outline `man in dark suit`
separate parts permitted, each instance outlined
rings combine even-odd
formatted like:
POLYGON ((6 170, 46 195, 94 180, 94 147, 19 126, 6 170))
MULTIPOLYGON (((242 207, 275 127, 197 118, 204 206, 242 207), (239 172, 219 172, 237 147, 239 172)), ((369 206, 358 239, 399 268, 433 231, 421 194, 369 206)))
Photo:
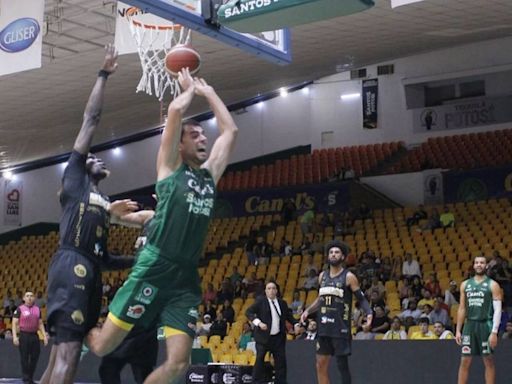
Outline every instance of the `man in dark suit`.
POLYGON ((263 383, 265 354, 270 351, 274 357, 275 369, 275 384, 287 384, 287 379, 286 356, 285 352, 286 338, 286 329, 285 322, 286 320, 298 328, 298 322, 293 318, 292 314, 284 300, 277 298, 277 284, 271 281, 265 285, 265 297, 259 297, 252 306, 247 309, 246 315, 255 327, 253 335, 256 345, 256 360, 253 371, 253 379, 255 384, 263 383))

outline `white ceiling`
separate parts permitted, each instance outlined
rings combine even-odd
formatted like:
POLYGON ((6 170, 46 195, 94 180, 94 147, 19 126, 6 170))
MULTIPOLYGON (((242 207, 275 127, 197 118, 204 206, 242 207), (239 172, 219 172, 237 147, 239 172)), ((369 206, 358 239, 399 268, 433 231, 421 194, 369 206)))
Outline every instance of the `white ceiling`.
MULTIPOLYGON (((285 86, 316 79, 335 72, 338 65, 349 64, 354 68, 435 49, 512 35, 512 0, 429 0, 391 10, 390 0, 376 0, 376 6, 368 11, 345 17, 292 28, 293 63, 282 67, 267 62, 201 35, 194 36, 193 41, 203 60, 201 75, 216 88, 226 103, 232 103, 285 86)), ((5 76, 0 79, 0 135, 0 169, 34 160, 69 152, 80 126, 84 107, 104 54, 103 46, 114 40, 115 20, 115 3, 107 0, 46 0, 45 16, 49 23, 48 32, 43 41, 43 68, 5 76)), ((155 97, 134 93, 141 72, 138 55, 126 55, 119 58, 119 71, 109 79, 101 125, 96 134, 94 144, 102 143, 155 127, 160 124, 160 105, 155 97)), ((195 114, 206 110, 205 104, 193 104, 189 112, 195 114)))

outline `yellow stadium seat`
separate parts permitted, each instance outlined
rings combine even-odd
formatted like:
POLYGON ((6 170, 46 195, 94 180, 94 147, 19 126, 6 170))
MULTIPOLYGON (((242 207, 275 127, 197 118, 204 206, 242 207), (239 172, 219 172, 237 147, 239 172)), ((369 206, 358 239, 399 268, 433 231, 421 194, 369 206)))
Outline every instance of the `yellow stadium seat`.
POLYGON ((215 345, 220 345, 221 343, 221 337, 217 335, 213 335, 212 337, 211 335, 208 342, 210 346, 215 345))
POLYGON ((241 354, 236 354, 233 359, 233 363, 239 365, 248 365, 249 363, 249 359, 250 359, 247 355, 241 354))

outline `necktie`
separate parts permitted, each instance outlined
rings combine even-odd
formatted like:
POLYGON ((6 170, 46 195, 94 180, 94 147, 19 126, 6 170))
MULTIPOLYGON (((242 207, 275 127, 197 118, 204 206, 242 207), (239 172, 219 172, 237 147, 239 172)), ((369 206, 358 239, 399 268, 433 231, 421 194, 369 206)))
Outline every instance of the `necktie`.
POLYGON ((277 307, 275 303, 275 300, 271 300, 272 305, 273 305, 275 310, 279 317, 281 316, 281 314, 277 307))

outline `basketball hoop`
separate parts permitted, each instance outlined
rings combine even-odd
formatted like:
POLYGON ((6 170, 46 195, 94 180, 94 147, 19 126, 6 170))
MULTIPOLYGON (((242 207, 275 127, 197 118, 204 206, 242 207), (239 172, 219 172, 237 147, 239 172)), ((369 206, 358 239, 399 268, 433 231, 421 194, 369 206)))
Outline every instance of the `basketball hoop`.
POLYGON ((165 58, 167 53, 175 46, 179 44, 186 44, 190 42, 191 30, 181 25, 165 20, 165 24, 157 24, 147 17, 152 15, 144 14, 141 10, 135 7, 129 7, 126 12, 126 17, 129 23, 130 30, 137 46, 137 51, 141 62, 142 70, 142 75, 136 90, 137 93, 143 91, 150 95, 155 95, 161 102, 168 88, 173 98, 177 96, 180 92, 180 88, 178 82, 165 70, 165 58))

